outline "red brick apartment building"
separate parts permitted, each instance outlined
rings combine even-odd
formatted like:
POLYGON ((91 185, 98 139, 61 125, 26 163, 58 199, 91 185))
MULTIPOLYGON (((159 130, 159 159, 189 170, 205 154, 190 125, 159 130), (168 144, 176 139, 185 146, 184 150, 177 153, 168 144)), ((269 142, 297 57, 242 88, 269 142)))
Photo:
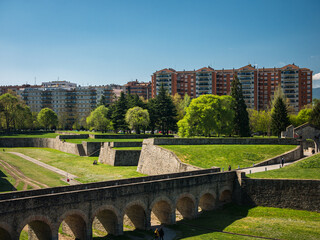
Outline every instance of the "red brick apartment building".
POLYGON ((138 80, 134 81, 131 81, 124 85, 124 89, 126 94, 128 93, 133 94, 138 94, 136 95, 141 96, 145 99, 147 99, 151 98, 151 82, 138 82, 138 80))
POLYGON ((237 75, 242 85, 243 93, 247 106, 259 110, 266 109, 276 88, 280 86, 295 111, 299 111, 303 106, 312 102, 312 70, 305 68, 300 68, 292 63, 281 68, 257 68, 250 65, 245 66, 238 69, 227 69, 217 70, 210 67, 206 67, 192 71, 177 71, 171 68, 163 69, 152 74, 152 97, 155 97, 161 85, 162 85, 173 95, 177 93, 182 96, 188 94, 192 99, 204 94, 228 95, 231 90, 231 84, 234 75, 237 75))

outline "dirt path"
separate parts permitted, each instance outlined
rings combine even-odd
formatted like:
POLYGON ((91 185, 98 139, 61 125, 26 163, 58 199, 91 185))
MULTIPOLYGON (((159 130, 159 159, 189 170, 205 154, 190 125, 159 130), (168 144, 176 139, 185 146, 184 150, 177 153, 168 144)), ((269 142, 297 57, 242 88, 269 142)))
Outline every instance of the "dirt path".
POLYGON ((69 182, 68 182, 64 180, 66 182, 71 185, 80 184, 82 184, 81 183, 73 179, 76 178, 77 178, 77 176, 54 167, 40 161, 30 157, 21 153, 15 152, 10 152, 8 153, 14 154, 18 156, 36 164, 49 170, 59 174, 69 179, 69 182))
POLYGON ((27 190, 28 186, 30 186, 34 189, 39 189, 43 187, 46 188, 50 187, 40 182, 34 180, 24 175, 20 170, 6 162, 2 160, 0 160, 0 165, 14 178, 16 182, 14 186, 15 188, 21 183, 19 182, 23 182, 24 184, 23 190, 27 190))

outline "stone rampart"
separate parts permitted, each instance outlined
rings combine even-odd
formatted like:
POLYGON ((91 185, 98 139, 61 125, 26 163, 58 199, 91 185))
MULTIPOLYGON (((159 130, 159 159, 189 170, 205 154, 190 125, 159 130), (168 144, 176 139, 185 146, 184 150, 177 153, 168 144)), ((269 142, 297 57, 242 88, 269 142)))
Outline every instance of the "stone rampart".
POLYGON ((85 153, 86 156, 99 156, 100 152, 100 149, 103 144, 103 142, 89 142, 83 141, 82 143, 85 153))
POLYGON ((139 150, 122 150, 114 149, 111 145, 113 146, 114 144, 107 142, 106 141, 101 148, 99 158, 99 162, 101 163, 110 165, 115 166, 137 166, 138 164, 139 159, 141 151, 139 150))
POLYGON ((142 149, 138 165, 137 171, 144 174, 150 175, 170 173, 197 170, 201 169, 201 168, 186 164, 181 162, 181 160, 172 152, 156 145, 153 143, 158 139, 145 139, 143 142, 142 149))
POLYGON ((137 139, 154 138, 161 138, 165 137, 166 138, 171 137, 175 137, 172 135, 160 135, 142 134, 131 134, 115 135, 109 134, 111 135, 107 135, 89 134, 90 138, 99 139, 137 139))
POLYGON ((242 204, 247 205, 258 206, 262 206, 282 208, 288 208, 320 212, 320 180, 301 180, 279 179, 260 179, 242 178, 242 204))
POLYGON ((283 157, 285 161, 285 163, 292 162, 302 158, 303 156, 303 147, 301 146, 297 146, 295 149, 282 154, 266 160, 262 162, 253 165, 256 167, 259 166, 265 166, 275 164, 280 164, 281 162, 281 158, 283 157))
POLYGON ((89 138, 89 134, 78 134, 76 135, 72 134, 74 135, 66 134, 68 135, 59 135, 58 138, 61 139, 85 139, 89 138))
POLYGON ((154 140, 154 144, 157 145, 200 145, 223 144, 251 144, 255 145, 264 144, 273 145, 271 144, 288 145, 299 145, 300 143, 296 139, 290 138, 280 139, 282 138, 171 138, 173 139, 165 138, 155 138, 154 140))

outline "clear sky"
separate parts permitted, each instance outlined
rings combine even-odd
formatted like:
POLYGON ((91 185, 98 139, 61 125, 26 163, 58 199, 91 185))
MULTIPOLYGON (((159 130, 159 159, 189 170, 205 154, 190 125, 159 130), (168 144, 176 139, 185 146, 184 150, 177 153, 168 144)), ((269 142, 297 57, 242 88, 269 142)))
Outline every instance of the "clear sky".
MULTIPOLYGON (((132 80, 149 81, 152 73, 163 68, 171 67, 177 70, 194 70, 209 65, 216 69, 227 68, 238 68, 250 63, 259 67, 280 67, 290 63, 312 69, 315 74, 320 72, 320 1, 268 0, 257 0, 253 1, 239 0, 229 1, 225 0, 209 1, 193 0, 109 0, 0 0, 0 85, 30 83, 50 81, 57 80, 65 80, 85 85, 123 84, 132 80)), ((320 86, 320 80, 315 83, 320 86)))

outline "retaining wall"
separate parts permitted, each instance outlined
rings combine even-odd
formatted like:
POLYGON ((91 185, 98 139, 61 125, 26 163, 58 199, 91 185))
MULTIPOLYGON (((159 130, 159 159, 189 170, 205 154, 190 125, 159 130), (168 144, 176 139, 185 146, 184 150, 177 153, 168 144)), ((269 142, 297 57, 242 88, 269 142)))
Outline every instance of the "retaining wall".
POLYGON ((283 157, 285 161, 285 163, 292 162, 302 158, 304 156, 303 152, 303 148, 300 144, 300 146, 298 146, 293 150, 289 151, 285 153, 269 159, 259 163, 253 165, 256 167, 257 166, 265 166, 275 164, 280 164, 281 162, 281 158, 283 157))
POLYGON ((289 208, 302 210, 315 211, 320 212, 320 180, 306 180, 272 179, 260 179, 242 178, 241 188, 242 190, 242 204, 246 205, 257 206, 264 206, 282 208, 289 208))
POLYGON ((114 166, 137 166, 138 164, 139 159, 141 151, 139 150, 122 150, 114 149, 109 145, 113 145, 112 143, 107 142, 103 144, 103 147, 101 147, 99 158, 99 162, 102 163, 114 166))
POLYGON ((103 135, 89 134, 90 138, 99 139, 138 139, 153 138, 174 137, 174 135, 160 135, 142 134, 132 134, 114 135, 103 135))
POLYGON ((46 148, 50 148, 69 153, 81 156, 85 156, 85 152, 83 147, 82 144, 78 144, 70 143, 62 141, 58 138, 0 138, 0 147, 33 147, 46 148))
MULTIPOLYGON (((154 143, 156 139, 145 139, 143 142, 142 149, 138 165, 137 171, 144 174, 151 175, 171 173, 188 171, 197 170, 201 169, 201 168, 186 164, 180 161, 180 159, 172 152, 156 145, 154 143)), ((220 169, 216 170, 219 171, 220 169)))
POLYGON ((252 145, 264 144, 273 145, 271 144, 286 145, 299 145, 300 143, 296 139, 290 138, 235 138, 171 138, 173 139, 165 138, 155 138, 154 140, 154 144, 157 145, 200 145, 223 144, 254 144, 252 145))
POLYGON ((79 134, 73 135, 75 134, 70 135, 72 134, 68 134, 66 135, 62 135, 56 136, 60 139, 85 139, 89 138, 89 134, 79 134))

